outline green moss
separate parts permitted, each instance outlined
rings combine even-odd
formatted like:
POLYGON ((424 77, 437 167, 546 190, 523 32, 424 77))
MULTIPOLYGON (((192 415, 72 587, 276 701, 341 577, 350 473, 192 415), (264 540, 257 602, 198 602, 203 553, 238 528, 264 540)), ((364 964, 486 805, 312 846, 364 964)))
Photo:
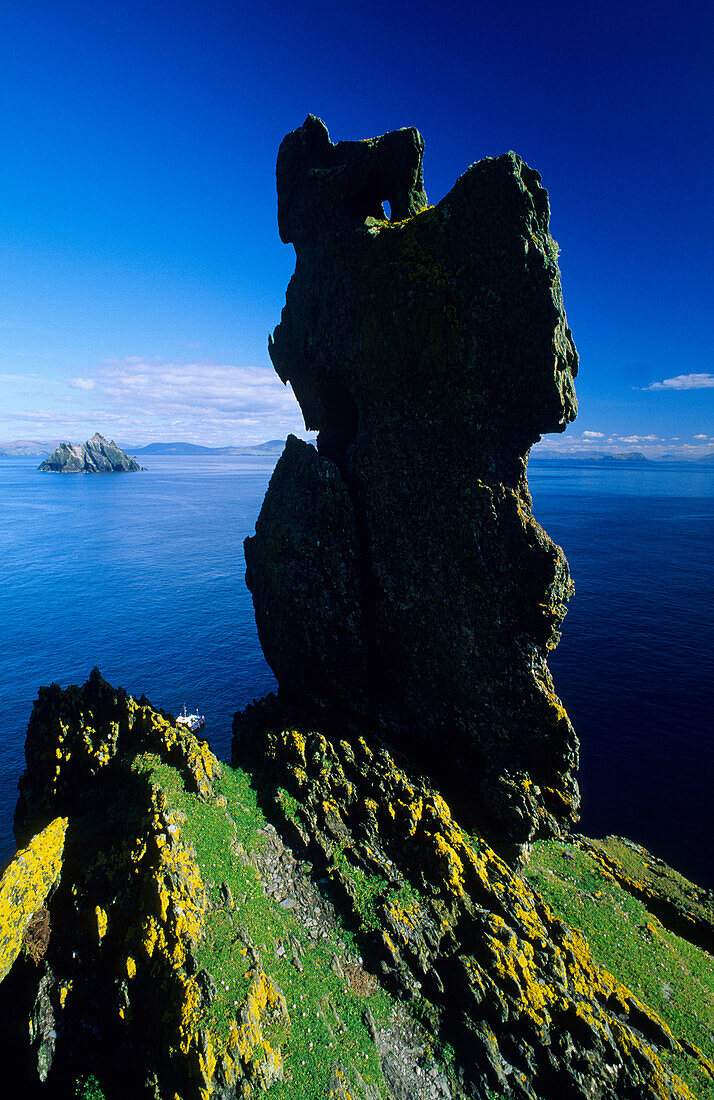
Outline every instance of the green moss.
MULTIPOLYGON (((363 1080, 380 1094, 385 1090, 376 1052, 364 1015, 368 1006, 377 1023, 387 1023, 393 1008, 390 998, 380 990, 364 995, 356 991, 330 967, 334 955, 345 957, 344 945, 353 943, 347 929, 339 929, 332 935, 314 940, 293 914, 266 895, 251 857, 265 842, 265 821, 246 773, 225 766, 215 785, 217 799, 203 801, 187 789, 178 772, 147 753, 137 758, 134 767, 165 792, 169 809, 187 815, 180 831, 185 842, 193 846, 210 905, 207 933, 197 950, 197 965, 210 973, 217 987, 217 997, 204 1012, 205 1024, 218 1039, 227 1038, 232 1020, 247 994, 251 961, 244 942, 253 942, 268 975, 285 995, 291 1025, 268 1038, 274 1048, 281 1046, 285 1061, 285 1080, 271 1085, 270 1095, 277 1100, 290 1100, 296 1096, 309 1100, 324 1100, 335 1060, 358 1071, 363 1080), (291 941, 300 944, 302 972, 292 963, 291 941), (226 905, 224 883, 228 886, 236 908, 226 905)), ((385 890, 385 879, 376 884, 365 874, 363 897, 366 918, 375 919, 374 899, 385 890)), ((283 808, 299 815, 299 805, 286 794, 283 808)), ((361 873, 351 870, 358 880, 361 873)))
POLYGON ((386 879, 378 874, 369 874, 350 862, 342 850, 336 846, 333 856, 335 866, 334 870, 340 871, 350 884, 351 888, 350 893, 358 915, 362 928, 367 931, 379 931, 380 923, 377 908, 378 902, 383 898, 388 885, 386 879))
POLYGON ((100 1083, 95 1076, 91 1075, 81 1077, 75 1082, 74 1094, 75 1100, 105 1100, 105 1093, 100 1083))
MULTIPOLYGON (((544 841, 536 844, 525 877, 536 887, 562 920, 583 932, 597 961, 628 987, 666 1022, 677 1040, 684 1040, 700 1049, 708 1059, 714 1059, 714 960, 709 954, 669 931, 635 898, 608 876, 591 855, 561 841, 544 841)), ((663 1061, 686 1082, 697 1097, 714 1100, 714 1081, 693 1056, 662 1052, 663 1061)))

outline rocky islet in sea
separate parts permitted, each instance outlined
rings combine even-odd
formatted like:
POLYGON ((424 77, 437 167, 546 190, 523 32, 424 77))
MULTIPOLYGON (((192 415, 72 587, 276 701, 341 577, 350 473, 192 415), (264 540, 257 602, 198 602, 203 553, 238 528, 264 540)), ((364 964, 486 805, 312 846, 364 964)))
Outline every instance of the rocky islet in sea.
POLYGON ((137 461, 126 454, 112 441, 108 441, 98 432, 83 444, 61 443, 49 457, 41 463, 38 469, 42 472, 77 473, 111 473, 140 471, 141 467, 137 461))
POLYGON ((710 895, 626 840, 588 841, 569 832, 577 813, 577 740, 546 669, 571 588, 566 559, 533 519, 526 479, 527 450, 541 432, 561 430, 576 413, 572 382, 577 360, 563 310, 547 197, 536 174, 513 154, 474 164, 436 208, 426 206, 419 132, 405 129, 370 141, 331 143, 325 125, 312 116, 282 144, 277 164, 281 236, 296 244, 297 267, 270 351, 280 376, 291 381, 309 426, 319 429, 318 450, 289 439, 246 553, 261 640, 281 690, 235 716, 232 768, 169 715, 108 685, 96 669, 83 687, 41 689, 30 720, 15 823, 19 852, 0 880, 0 1040, 6 1075, 24 1096, 181 1100, 273 1095, 279 1100, 636 1100, 714 1096, 714 907, 710 895))

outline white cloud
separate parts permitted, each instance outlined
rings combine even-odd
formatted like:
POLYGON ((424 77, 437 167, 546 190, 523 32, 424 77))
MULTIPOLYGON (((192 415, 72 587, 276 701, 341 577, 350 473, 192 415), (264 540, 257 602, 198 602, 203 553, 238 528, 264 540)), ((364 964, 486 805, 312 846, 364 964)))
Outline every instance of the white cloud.
POLYGON ((648 435, 614 436, 611 441, 621 443, 642 443, 659 442, 661 438, 653 434, 648 435))
POLYGON ((706 434, 697 434, 693 436, 695 437, 693 438, 700 440, 705 440, 709 438, 706 434))
POLYGON ((584 438, 591 439, 603 439, 605 433, 587 430, 582 433, 584 438))
POLYGON ((681 375, 658 382, 654 382, 643 390, 684 390, 710 388, 714 388, 714 375, 710 373, 692 373, 685 375, 681 375))
POLYGON ((28 390, 5 412, 5 434, 26 433, 42 427, 75 442, 83 440, 97 431, 132 446, 152 441, 184 440, 211 445, 250 444, 283 437, 291 432, 305 437, 305 428, 300 409, 290 387, 283 385, 271 367, 238 366, 211 362, 182 362, 136 357, 108 361, 90 372, 64 381, 50 405, 46 387, 35 405, 28 390))

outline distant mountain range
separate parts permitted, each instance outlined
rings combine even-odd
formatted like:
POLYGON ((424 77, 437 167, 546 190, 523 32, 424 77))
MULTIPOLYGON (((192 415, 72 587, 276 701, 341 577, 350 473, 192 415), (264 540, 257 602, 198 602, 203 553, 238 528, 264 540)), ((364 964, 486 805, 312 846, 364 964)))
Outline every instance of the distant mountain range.
POLYGON ((57 438, 52 440, 39 441, 35 440, 18 440, 4 443, 0 443, 0 456, 7 457, 29 457, 48 456, 62 441, 57 438))
POLYGON ((591 451, 565 453, 558 451, 536 448, 531 453, 530 459, 531 463, 546 462, 592 462, 615 463, 630 463, 634 464, 647 463, 655 464, 663 462, 694 463, 714 463, 714 451, 698 456, 690 456, 669 453, 652 457, 648 457, 640 452, 628 452, 610 453, 591 451))
POLYGON ((210 447, 179 441, 166 443, 162 442, 152 443, 140 448, 127 448, 134 455, 252 455, 280 454, 285 447, 285 440, 275 439, 256 445, 216 447, 210 447))
MULTIPOLYGON (((133 456, 168 455, 254 455, 258 456, 280 454, 285 446, 285 440, 275 439, 260 444, 243 446, 211 447, 203 446, 181 441, 164 443, 158 442, 139 447, 125 446, 122 449, 133 456)), ((53 452, 62 441, 58 439, 41 441, 33 440, 18 440, 0 444, 0 457, 29 457, 46 456, 53 452)))
MULTIPOLYGON (((281 439, 273 439, 263 443, 243 446, 208 447, 183 441, 169 442, 157 442, 142 446, 123 446, 122 450, 133 456, 172 455, 183 456, 202 455, 259 456, 280 455, 286 442, 281 439)), ((677 462, 714 463, 714 450, 699 456, 686 457, 682 455, 668 453, 650 459, 640 452, 621 452, 612 454, 600 451, 566 452, 545 449, 538 446, 531 452, 531 462, 615 462, 640 463, 677 462)), ((0 457, 47 457, 62 441, 58 439, 40 441, 23 439, 0 444, 0 457)))

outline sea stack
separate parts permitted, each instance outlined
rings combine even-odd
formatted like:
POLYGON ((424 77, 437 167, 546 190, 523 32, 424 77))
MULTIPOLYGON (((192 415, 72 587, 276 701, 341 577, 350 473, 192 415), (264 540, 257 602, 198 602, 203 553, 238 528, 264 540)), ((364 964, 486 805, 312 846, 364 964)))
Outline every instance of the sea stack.
POLYGON ((107 441, 100 433, 96 433, 82 445, 67 443, 61 443, 49 457, 41 463, 38 469, 43 472, 78 473, 110 473, 139 471, 141 468, 138 462, 123 452, 114 441, 107 441))
POLYGON ((318 430, 317 449, 292 437, 274 472, 253 538, 246 541, 247 576, 263 651, 279 682, 279 697, 325 733, 352 728, 400 753, 438 785, 504 856, 518 858, 537 835, 557 835, 577 821, 577 738, 552 683, 545 657, 556 644, 572 586, 566 558, 533 517, 526 475, 529 448, 546 432, 562 432, 577 413, 573 381, 579 363, 563 307, 556 245, 549 233, 549 201, 538 174, 512 152, 470 166, 439 205, 429 207, 422 178, 423 138, 413 127, 365 141, 331 142, 323 121, 310 116, 282 142, 276 164, 280 238, 296 246, 296 267, 269 351, 278 374, 295 391, 308 429, 318 430))

